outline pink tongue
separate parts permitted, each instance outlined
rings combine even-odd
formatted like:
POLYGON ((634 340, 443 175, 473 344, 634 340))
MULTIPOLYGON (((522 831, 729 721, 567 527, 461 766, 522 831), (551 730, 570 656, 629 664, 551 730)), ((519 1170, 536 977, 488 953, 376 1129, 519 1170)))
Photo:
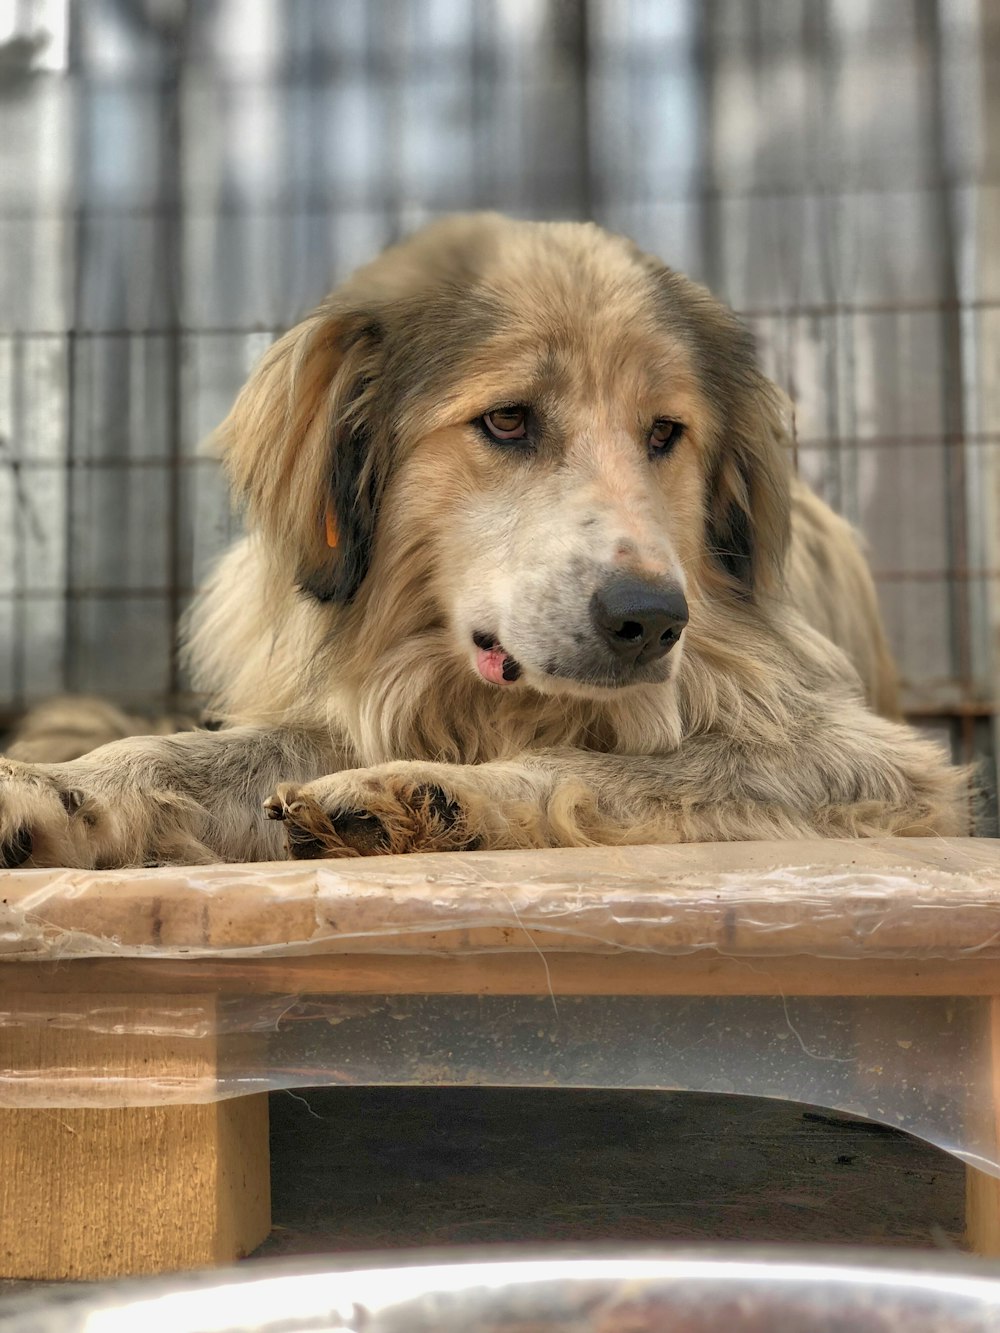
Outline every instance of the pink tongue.
POLYGON ((485 680, 498 685, 503 685, 507 684, 503 677, 503 667, 508 656, 502 648, 496 647, 489 649, 477 648, 477 668, 485 680))

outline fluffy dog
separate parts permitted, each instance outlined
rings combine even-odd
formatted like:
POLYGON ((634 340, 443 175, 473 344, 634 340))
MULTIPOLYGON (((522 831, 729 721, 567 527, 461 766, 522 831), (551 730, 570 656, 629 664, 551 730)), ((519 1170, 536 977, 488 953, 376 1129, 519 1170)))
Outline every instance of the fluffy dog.
POLYGON ((748 331, 708 293, 623 239, 586 224, 528 224, 485 214, 443 221, 381 255, 268 351, 221 428, 218 442, 250 532, 220 563, 186 631, 195 680, 228 724, 220 731, 118 740, 68 764, 0 764, 0 856, 9 864, 96 866, 389 852, 846 835, 960 833, 968 830, 966 778, 935 745, 869 707, 894 708, 892 679, 870 580, 849 529, 792 479, 782 399, 759 371, 748 331))
POLYGON ((105 744, 131 736, 166 735, 196 727, 195 720, 179 715, 170 715, 147 718, 129 715, 104 699, 86 696, 61 696, 50 699, 31 710, 22 720, 8 740, 4 751, 10 758, 49 763, 58 763, 77 758, 105 744))

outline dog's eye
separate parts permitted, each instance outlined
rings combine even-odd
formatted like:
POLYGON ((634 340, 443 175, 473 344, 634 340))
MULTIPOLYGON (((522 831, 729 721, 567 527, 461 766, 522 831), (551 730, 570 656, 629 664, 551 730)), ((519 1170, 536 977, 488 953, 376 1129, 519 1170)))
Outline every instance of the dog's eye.
POLYGON ((483 425, 490 436, 496 440, 507 441, 525 439, 527 434, 527 409, 515 406, 495 409, 485 414, 481 419, 483 425))
POLYGON ((648 447, 650 456, 654 458, 666 456, 672 451, 682 436, 685 428, 682 423, 667 419, 661 419, 654 422, 649 436, 648 447))

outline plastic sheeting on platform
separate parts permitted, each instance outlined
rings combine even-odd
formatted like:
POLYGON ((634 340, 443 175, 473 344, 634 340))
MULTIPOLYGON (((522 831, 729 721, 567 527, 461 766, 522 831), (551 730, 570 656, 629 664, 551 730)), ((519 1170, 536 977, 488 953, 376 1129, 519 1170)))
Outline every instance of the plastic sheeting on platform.
POLYGON ((61 1107, 199 1102, 275 1089, 337 1084, 492 1085, 681 1089, 784 1098, 862 1115, 909 1131, 1000 1176, 994 1103, 1000 997, 1000 844, 989 840, 769 843, 467 854, 106 872, 30 870, 0 874, 0 1106, 61 1107))
POLYGON ((360 859, 101 871, 29 870, 0 873, 0 959, 256 957, 309 953, 462 953, 535 950, 598 953, 626 950, 680 955, 710 948, 732 956, 805 954, 823 958, 1000 958, 1000 840, 886 839, 702 844, 485 853, 455 853, 360 859))

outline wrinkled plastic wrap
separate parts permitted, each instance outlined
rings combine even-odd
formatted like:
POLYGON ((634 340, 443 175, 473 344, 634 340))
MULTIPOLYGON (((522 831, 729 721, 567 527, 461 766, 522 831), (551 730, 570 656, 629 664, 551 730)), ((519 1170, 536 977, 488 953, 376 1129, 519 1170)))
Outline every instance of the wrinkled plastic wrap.
POLYGON ((685 1089, 785 1098, 867 1116, 902 1127, 1000 1176, 994 1097, 1000 1057, 1000 844, 990 840, 883 840, 859 842, 768 843, 466 854, 108 872, 17 870, 0 875, 0 1106, 47 1107, 209 1101, 256 1091, 335 1084, 473 1084, 685 1089))
POLYGON ((1000 960, 1000 839, 882 839, 862 841, 768 842, 435 855, 118 871, 38 870, 0 872, 0 959, 258 957, 321 953, 469 953, 534 947, 575 952, 647 951, 678 955, 708 949, 734 955, 808 954, 825 958, 960 958, 972 955, 1000 960))

